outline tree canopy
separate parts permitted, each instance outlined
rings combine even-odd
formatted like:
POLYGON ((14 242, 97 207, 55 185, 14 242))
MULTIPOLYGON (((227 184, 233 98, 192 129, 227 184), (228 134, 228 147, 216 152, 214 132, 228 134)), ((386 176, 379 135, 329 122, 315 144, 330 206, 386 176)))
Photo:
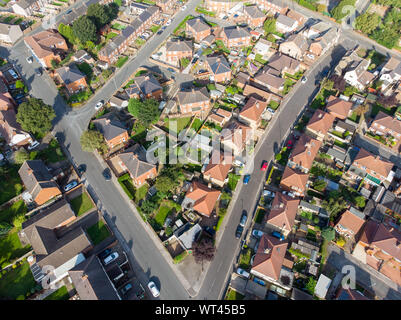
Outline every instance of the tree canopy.
POLYGON ((69 25, 65 25, 61 23, 60 24, 58 28, 59 33, 65 38, 66 38, 69 43, 74 44, 76 40, 71 26, 69 25))
POLYGON ((14 157, 14 159, 15 163, 19 164, 23 164, 25 161, 30 159, 30 155, 29 154, 24 148, 20 148, 19 150, 15 152, 14 157))
POLYGON ((347 16, 352 13, 355 8, 355 4, 356 0, 341 0, 336 7, 333 8, 330 12, 332 16, 335 20, 340 21, 347 16))
POLYGON ((106 151, 107 147, 105 143, 103 135, 99 132, 94 130, 87 130, 82 133, 82 134, 80 138, 80 142, 81 144, 82 150, 89 152, 92 152, 96 150, 100 151, 102 153, 106 151))
POLYGON ((55 113, 53 109, 50 105, 45 104, 41 99, 34 98, 30 98, 27 102, 20 104, 16 118, 17 122, 20 124, 22 129, 29 132, 36 134, 40 134, 45 135, 52 127, 52 120, 56 117, 55 113))
POLYGON ((153 123, 157 121, 160 115, 160 112, 158 108, 159 104, 156 99, 150 98, 152 99, 147 99, 143 101, 139 99, 129 99, 128 110, 140 123, 146 127, 153 123))
POLYGON ((179 180, 182 175, 181 167, 178 165, 174 166, 168 166, 164 167, 160 174, 157 178, 155 184, 157 190, 163 193, 167 193, 174 190, 180 183, 179 180))
POLYGON ((212 240, 209 238, 204 237, 198 241, 193 243, 192 247, 193 253, 194 258, 196 263, 201 264, 205 261, 212 261, 216 250, 212 240))
POLYGON ((88 6, 87 12, 87 16, 92 19, 95 23, 98 29, 102 27, 110 21, 109 11, 107 6, 101 5, 98 3, 93 3, 88 6))
POLYGON ((75 20, 72 26, 73 35, 83 44, 87 43, 89 41, 96 42, 97 38, 97 31, 96 26, 93 20, 87 16, 84 15, 75 20))
POLYGON ((335 231, 332 227, 328 227, 324 229, 323 229, 321 234, 324 239, 329 242, 333 240, 335 237, 335 231))
POLYGON ((372 13, 366 12, 358 16, 355 21, 355 28, 366 34, 369 34, 373 32, 379 25, 381 21, 381 20, 380 16, 376 13, 372 13))
POLYGON ((263 27, 266 35, 272 33, 276 31, 276 19, 272 18, 267 18, 264 23, 263 27))

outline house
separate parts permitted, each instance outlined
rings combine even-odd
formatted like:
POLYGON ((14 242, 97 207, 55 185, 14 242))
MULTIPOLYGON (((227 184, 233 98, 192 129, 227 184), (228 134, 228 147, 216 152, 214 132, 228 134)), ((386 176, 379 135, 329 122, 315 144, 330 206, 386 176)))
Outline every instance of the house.
POLYGON ((262 38, 260 39, 259 39, 253 49, 253 50, 255 54, 259 54, 263 56, 265 56, 269 53, 271 45, 271 42, 268 41, 262 38))
POLYGON ((280 279, 281 271, 283 266, 284 259, 288 245, 288 241, 282 241, 268 234, 264 234, 261 238, 258 247, 257 251, 254 257, 252 265, 251 274, 257 277, 281 286, 280 279))
POLYGON ((286 237, 291 232, 294 225, 298 207, 300 200, 281 193, 277 192, 272 204, 269 214, 265 218, 265 224, 270 228, 281 233, 286 237))
POLYGON ((287 166, 286 166, 282 177, 280 183, 280 188, 292 192, 297 196, 304 196, 305 191, 307 182, 308 182, 309 174, 305 173, 299 173, 297 172, 293 169, 287 166))
POLYGON ((386 90, 387 88, 397 82, 397 81, 401 80, 401 62, 398 58, 391 57, 383 67, 380 73, 380 79, 382 82, 382 91, 386 90))
POLYGON ((280 94, 284 88, 285 79, 284 79, 279 76, 275 74, 274 69, 264 69, 256 75, 255 76, 252 80, 262 86, 265 87, 272 92, 276 94, 280 94))
POLYGON ((287 165, 291 168, 300 170, 301 172, 308 173, 319 150, 322 143, 321 141, 314 139, 306 134, 302 134, 299 139, 295 144, 288 161, 287 165))
POLYGON ((369 265, 389 278, 398 285, 401 285, 401 274, 400 270, 401 264, 401 232, 386 223, 380 223, 370 219, 365 225, 363 229, 359 240, 353 252, 354 257, 369 265))
POLYGON ((278 32, 285 33, 289 33, 295 31, 299 25, 297 21, 283 14, 279 14, 276 21, 276 29, 278 32))
POLYGON ((225 57, 223 55, 220 55, 216 56, 211 56, 206 58, 206 65, 208 69, 211 74, 210 76, 210 80, 215 82, 222 83, 226 82, 231 80, 232 72, 231 68, 225 57))
POLYGON ((238 117, 239 120, 254 129, 256 129, 260 126, 261 122, 261 116, 263 112, 264 112, 266 108, 268 103, 266 101, 258 99, 253 96, 250 96, 250 97, 245 105, 241 110, 238 117))
POLYGON ((112 96, 109 101, 110 105, 110 106, 118 108, 124 108, 128 106, 129 101, 121 98, 117 96, 112 96))
POLYGON ((198 213, 207 217, 211 216, 218 201, 220 197, 221 193, 220 191, 210 188, 206 185, 198 181, 194 181, 189 188, 181 205, 185 208, 194 210, 198 213))
POLYGON ((157 0, 156 3, 156 5, 160 7, 163 12, 167 12, 173 9, 174 5, 176 2, 173 0, 157 0))
POLYGON ((321 141, 323 141, 327 133, 331 128, 333 124, 334 120, 334 117, 330 114, 321 110, 322 109, 317 109, 314 113, 312 117, 309 121, 306 127, 306 131, 312 135, 316 138, 321 141))
POLYGON ((332 47, 338 43, 338 38, 339 40, 340 33, 337 28, 332 27, 324 32, 319 34, 319 36, 314 38, 313 39, 310 43, 309 50, 312 54, 318 57, 324 54, 332 47))
POLYGON ((372 122, 368 130, 373 133, 382 136, 392 136, 397 144, 401 139, 401 121, 381 111, 379 111, 375 118, 372 122))
POLYGON ((60 82, 64 84, 70 95, 75 94, 86 89, 87 88, 86 75, 78 69, 75 64, 71 64, 67 66, 56 69, 56 73, 58 78, 60 82))
POLYGON ((320 274, 319 278, 317 282, 314 290, 314 294, 321 299, 325 299, 329 288, 331 284, 332 280, 323 274, 320 274))
POLYGON ((305 54, 308 49, 309 45, 306 37, 301 33, 296 33, 298 34, 292 34, 288 39, 281 43, 280 42, 279 50, 280 52, 298 60, 302 61, 305 54))
POLYGON ((20 26, 18 25, 11 25, 3 23, 0 23, 0 41, 1 41, 8 44, 14 44, 17 40, 23 36, 23 33, 20 26))
POLYGON ((180 228, 175 231, 174 235, 184 250, 191 250, 194 242, 196 242, 199 238, 202 232, 202 227, 197 223, 194 225, 189 222, 188 222, 180 228))
POLYGON ((351 207, 350 209, 345 211, 340 217, 335 225, 336 232, 348 238, 354 239, 358 240, 359 235, 365 223, 365 214, 351 207))
POLYGON ((213 122, 214 123, 215 123, 221 127, 222 127, 231 119, 232 115, 232 113, 226 110, 219 108, 218 108, 209 116, 208 120, 213 122))
POLYGON ((20 168, 18 172, 25 187, 27 191, 31 196, 32 200, 38 205, 42 205, 51 199, 62 194, 56 182, 54 181, 52 176, 42 160, 26 160, 20 168))
POLYGON ((228 182, 228 173, 230 172, 232 165, 232 156, 225 155, 218 150, 214 150, 212 153, 208 163, 206 165, 203 172, 203 178, 206 182, 210 182, 215 185, 222 187, 228 182))
POLYGON ((76 266, 86 259, 85 255, 93 246, 86 234, 83 230, 79 222, 70 225, 76 218, 75 214, 72 210, 70 204, 64 199, 53 204, 26 221, 22 223, 22 230, 20 236, 26 238, 31 245, 35 253, 36 263, 40 269, 44 269, 51 265, 54 269, 51 271, 50 284, 57 282, 68 275, 68 271, 76 266), (66 232, 58 232, 64 229, 68 224, 70 229, 66 232))
POLYGON ((288 9, 287 13, 286 11, 286 16, 298 22, 298 25, 301 26, 307 21, 307 18, 303 15, 299 13, 294 10, 288 9))
POLYGON ((107 146, 111 149, 119 145, 127 143, 129 139, 128 133, 123 123, 121 123, 118 119, 113 113, 110 112, 92 121, 98 131, 102 133, 106 142, 107 146))
POLYGON ((63 59, 63 55, 67 52, 68 48, 66 41, 64 39, 56 30, 49 29, 37 33, 31 36, 25 37, 24 41, 26 45, 33 55, 44 68, 52 68, 52 60, 59 62, 63 59))
POLYGON ((337 294, 336 295, 336 300, 370 300, 366 297, 365 297, 362 293, 355 289, 349 289, 351 288, 345 289, 341 287, 337 294))
POLYGON ((205 0, 204 5, 205 9, 211 11, 218 13, 228 13, 228 12, 231 8, 235 6, 236 2, 230 1, 232 0, 205 0))
POLYGON ((202 87, 200 88, 194 88, 188 91, 182 90, 177 93, 177 100, 181 114, 188 114, 200 116, 202 119, 208 114, 210 107, 210 97, 206 87, 202 87))
POLYGON ((268 13, 275 15, 279 13, 280 14, 286 14, 287 10, 288 12, 288 7, 285 7, 280 4, 282 3, 278 4, 275 0, 275 4, 273 1, 269 0, 255 0, 256 5, 261 9, 264 10, 268 11, 268 13))
POLYGON ((153 98, 157 100, 161 100, 163 93, 163 88, 155 77, 151 74, 146 74, 146 75, 135 77, 132 84, 127 88, 126 87, 125 91, 130 98, 142 99, 146 99, 153 98))
POLYGON ((266 69, 273 69, 279 72, 280 75, 284 75, 285 73, 294 74, 300 70, 300 62, 297 60, 281 53, 276 53, 270 58, 269 63, 263 68, 266 69))
POLYGON ((254 5, 249 5, 251 6, 244 6, 243 11, 247 24, 252 28, 262 27, 264 22, 266 18, 266 15, 260 10, 258 6, 254 5))
POLYGON ((93 255, 68 271, 68 274, 81 300, 121 300, 121 298, 113 283, 109 278, 105 270, 96 255, 93 255))
POLYGON ((237 80, 237 87, 243 89, 247 83, 248 83, 250 79, 250 75, 241 71, 239 72, 238 72, 235 79, 237 80))
POLYGON ((221 142, 225 149, 223 150, 231 150, 234 155, 239 155, 243 151, 245 147, 253 138, 253 132, 252 128, 235 120, 230 122, 224 129, 221 136, 221 142))
POLYGON ((394 164, 391 162, 386 160, 382 160, 379 156, 375 156, 369 152, 362 148, 361 148, 355 158, 347 173, 349 174, 351 178, 358 180, 362 178, 366 178, 364 181, 374 185, 380 185, 384 180, 390 179, 391 171, 394 164))
POLYGON ((205 38, 211 34, 211 27, 205 22, 203 18, 199 17, 195 17, 195 18, 187 20, 186 25, 186 35, 194 38, 195 42, 199 43, 205 38))
POLYGON ((193 50, 192 42, 188 40, 183 41, 181 40, 169 40, 166 44, 166 61, 172 63, 178 64, 182 58, 192 58, 193 50))
POLYGON ((127 149, 113 157, 115 160, 110 159, 120 172, 128 172, 133 180, 133 184, 137 187, 140 187, 146 183, 146 180, 155 178, 157 175, 156 165, 151 163, 147 162, 146 157, 146 151, 140 144, 135 144, 135 145, 127 149))
POLYGON ((84 50, 78 50, 71 58, 74 62, 78 63, 82 63, 85 62, 89 64, 94 64, 95 60, 93 59, 91 55, 90 55, 84 50))
POLYGON ((230 26, 228 27, 224 27, 222 30, 221 35, 220 35, 224 44, 227 48, 233 48, 238 47, 249 46, 251 42, 251 36, 249 28, 242 27, 238 26, 230 26))
POLYGON ((244 97, 245 96, 249 96, 251 95, 260 100, 265 100, 268 104, 272 98, 272 93, 267 91, 267 89, 263 88, 259 85, 255 83, 250 83, 246 84, 243 90, 244 97))
POLYGON ((34 12, 42 11, 42 9, 50 2, 46 0, 19 0, 18 2, 14 2, 12 6, 12 8, 13 12, 19 15, 25 16, 26 17, 33 16, 34 12))
POLYGON ((328 102, 326 106, 326 109, 329 114, 336 118, 344 120, 348 117, 352 108, 353 104, 352 102, 346 101, 340 98, 330 95, 328 98, 328 102))

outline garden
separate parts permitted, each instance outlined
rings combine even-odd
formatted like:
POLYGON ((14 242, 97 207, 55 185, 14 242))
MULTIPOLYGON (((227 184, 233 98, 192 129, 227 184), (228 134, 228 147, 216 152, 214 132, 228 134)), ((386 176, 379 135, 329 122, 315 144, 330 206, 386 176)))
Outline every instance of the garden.
POLYGON ((3 297, 4 299, 19 300, 23 300, 28 297, 36 291, 42 289, 37 284, 34 279, 28 263, 24 261, 9 270, 1 272, 0 285, 0 297, 3 297))
POLYGON ((86 230, 94 246, 100 243, 111 235, 109 230, 108 228, 102 220, 99 220, 98 222, 91 226, 86 230))
POLYGON ((90 197, 85 190, 81 194, 74 198, 70 200, 70 204, 72 209, 76 215, 78 217, 84 214, 93 208, 94 208, 94 205, 90 197))
POLYGON ((22 193, 24 188, 20 177, 18 173, 18 166, 14 165, 5 165, 0 167, 0 205, 10 200, 16 196, 22 193))

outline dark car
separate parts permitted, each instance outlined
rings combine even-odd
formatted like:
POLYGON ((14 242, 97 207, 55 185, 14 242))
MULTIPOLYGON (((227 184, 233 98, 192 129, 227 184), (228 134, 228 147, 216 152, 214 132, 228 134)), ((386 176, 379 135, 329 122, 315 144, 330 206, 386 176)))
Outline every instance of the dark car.
POLYGON ((121 289, 121 293, 124 295, 130 290, 131 290, 133 286, 131 285, 133 284, 129 283, 126 285, 121 289))
POLYGON ((36 71, 36 75, 41 76, 42 74, 43 73, 41 68, 37 68, 39 69, 36 69, 35 73, 36 71))
POLYGON ((103 175, 106 181, 110 181, 111 179, 111 173, 109 168, 107 168, 103 171, 103 175))
POLYGON ((247 212, 244 210, 243 210, 240 221, 240 226, 244 227, 246 223, 247 219, 247 212))
POLYGON ((215 233, 215 230, 210 227, 206 226, 205 228, 204 226, 204 231, 212 237, 214 237, 215 233))
POLYGON ((79 174, 82 175, 85 171, 86 173, 86 165, 84 164, 80 164, 82 165, 79 165, 77 169, 79 174))
POLYGON ((72 9, 68 9, 70 10, 66 11, 66 14, 68 14, 72 12, 72 9))
POLYGON ((99 258, 102 259, 106 258, 112 251, 109 247, 108 249, 106 249, 99 254, 99 258))
POLYGON ((162 34, 163 30, 159 30, 157 33, 157 35, 158 35, 162 34))
POLYGON ((238 225, 235 233, 235 237, 238 239, 242 236, 243 228, 241 225, 238 225))

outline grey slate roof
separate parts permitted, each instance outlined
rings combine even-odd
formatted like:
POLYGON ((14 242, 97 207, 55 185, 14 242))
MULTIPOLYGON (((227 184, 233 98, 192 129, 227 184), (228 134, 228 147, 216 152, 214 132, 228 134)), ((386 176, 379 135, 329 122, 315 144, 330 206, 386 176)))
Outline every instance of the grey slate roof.
POLYGON ((308 49, 308 43, 307 39, 303 34, 299 33, 295 34, 294 34, 289 37, 288 38, 284 43, 291 42, 293 42, 300 50, 304 52, 305 51, 308 49))
POLYGON ((192 42, 188 40, 183 41, 177 40, 171 40, 166 42, 166 50, 168 51, 172 51, 176 52, 176 51, 180 52, 192 51, 192 42))
POLYGON ((251 37, 251 35, 249 29, 250 28, 246 28, 238 26, 231 26, 223 28, 223 32, 224 32, 228 39, 233 39, 247 37, 251 37))
POLYGON ((183 105, 191 103, 203 102, 204 101, 209 101, 210 97, 206 87, 200 87, 202 88, 197 88, 190 91, 178 91, 177 96, 179 104, 183 105))
POLYGON ((95 120, 93 120, 93 122, 98 130, 103 134, 105 139, 109 141, 118 136, 126 132, 127 131, 123 124, 119 121, 113 113, 107 113, 107 114, 95 120))
POLYGON ((206 60, 210 67, 213 74, 220 74, 228 72, 231 72, 231 69, 229 64, 223 55, 218 55, 220 56, 208 57, 207 56, 206 60))
POLYGON ((192 19, 187 20, 187 22, 186 23, 197 32, 200 32, 205 31, 210 29, 210 27, 201 17, 197 17, 192 19))
POLYGON ((284 25, 288 27, 293 27, 296 22, 297 21, 285 15, 281 14, 279 14, 278 19, 277 17, 276 23, 279 23, 284 25))
POLYGON ((149 171, 156 167, 155 165, 150 163, 146 162, 146 152, 141 145, 137 144, 130 148, 124 152, 117 155, 127 168, 129 172, 134 178, 139 177, 149 171))
POLYGON ((150 75, 146 75, 137 77, 134 79, 135 83, 143 94, 146 95, 150 94, 163 88, 161 86, 155 77, 151 74, 150 75))
POLYGON ((68 85, 83 78, 85 78, 85 74, 80 71, 75 64, 71 64, 71 65, 57 69, 56 71, 64 83, 68 85))
POLYGON ((184 247, 184 248, 188 250, 192 248, 192 245, 193 243, 196 239, 199 234, 202 230, 202 229, 199 224, 195 224, 193 227, 188 230, 187 230, 181 234, 178 238, 184 247))
POLYGON ((267 16, 255 5, 250 5, 252 6, 244 6, 244 11, 252 18, 263 18, 267 16))

